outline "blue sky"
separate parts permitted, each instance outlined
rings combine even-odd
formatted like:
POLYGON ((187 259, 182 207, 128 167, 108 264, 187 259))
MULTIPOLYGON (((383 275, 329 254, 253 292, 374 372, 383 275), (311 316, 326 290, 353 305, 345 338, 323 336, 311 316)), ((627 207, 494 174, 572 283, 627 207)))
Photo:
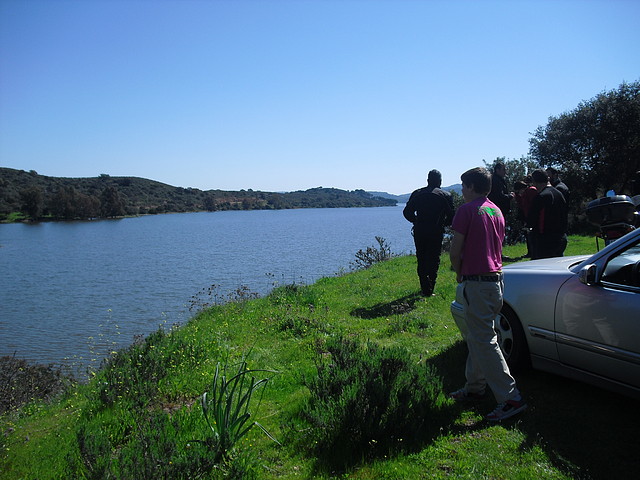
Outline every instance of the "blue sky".
POLYGON ((633 0, 442 1, 414 0, 260 0, 81 0, 0 0, 0 166, 28 170, 51 176, 86 177, 102 175, 144 177, 177 186, 209 189, 282 191, 301 190, 318 186, 408 193, 424 184, 427 171, 435 167, 443 173, 443 185, 458 183, 461 172, 499 157, 518 158, 528 153, 530 135, 550 117, 573 109, 597 94, 640 79, 640 2, 633 0))

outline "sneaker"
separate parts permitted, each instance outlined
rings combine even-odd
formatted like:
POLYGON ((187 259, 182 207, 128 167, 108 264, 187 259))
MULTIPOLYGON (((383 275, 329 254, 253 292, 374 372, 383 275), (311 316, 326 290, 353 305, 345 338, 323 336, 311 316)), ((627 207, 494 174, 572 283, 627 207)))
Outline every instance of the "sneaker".
POLYGON ((522 400, 518 401, 514 400, 508 400, 505 402, 500 404, 490 413, 486 417, 487 420, 492 421, 498 421, 506 419, 511 417, 523 411, 527 408, 527 404, 522 400))
POLYGON ((485 391, 479 392, 469 392, 464 388, 460 389, 450 393, 449 397, 455 400, 460 402, 465 401, 473 401, 482 400, 485 396, 485 391))

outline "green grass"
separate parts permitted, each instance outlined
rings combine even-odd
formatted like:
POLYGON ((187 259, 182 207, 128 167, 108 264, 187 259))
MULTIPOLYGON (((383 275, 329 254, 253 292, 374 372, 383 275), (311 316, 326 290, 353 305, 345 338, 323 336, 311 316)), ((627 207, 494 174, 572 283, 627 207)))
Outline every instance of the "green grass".
MULTIPOLYGON (((638 401, 542 372, 525 371, 516 378, 531 408, 522 415, 498 425, 490 425, 481 418, 495 406, 491 398, 479 404, 460 406, 446 399, 438 405, 438 413, 429 418, 425 433, 396 448, 370 452, 329 470, 309 443, 314 431, 301 415, 311 395, 303 380, 317 376, 316 364, 325 358, 328 339, 343 337, 358 343, 405 349, 417 365, 430 365, 441 379, 441 394, 463 385, 466 349, 448 310, 457 284, 444 254, 434 298, 419 298, 414 256, 399 257, 357 272, 321 280, 310 286, 281 286, 264 298, 215 306, 199 314, 181 328, 151 335, 148 339, 114 355, 108 368, 99 371, 89 384, 79 386, 51 405, 34 403, 0 418, 0 478, 237 478, 287 479, 292 478, 408 479, 422 478, 517 479, 631 478, 639 471, 638 401), (250 352, 247 368, 273 370, 258 409, 251 412, 253 421, 257 421, 280 442, 274 442, 257 427, 246 434, 224 462, 214 462, 210 450, 197 441, 211 435, 200 404, 201 395, 211 388, 217 365, 228 357, 239 362, 250 352)), ((567 254, 592 253, 597 249, 594 238, 571 237, 567 254)), ((524 254, 524 244, 505 248, 505 254, 514 259, 524 254)))

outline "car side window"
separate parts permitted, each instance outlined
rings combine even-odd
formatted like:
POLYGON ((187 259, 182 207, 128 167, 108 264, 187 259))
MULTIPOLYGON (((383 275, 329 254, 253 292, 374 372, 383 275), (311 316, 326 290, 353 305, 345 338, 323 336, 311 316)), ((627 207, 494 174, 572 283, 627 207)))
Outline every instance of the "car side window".
POLYGON ((609 259, 605 267, 602 278, 603 282, 625 286, 640 287, 640 244, 636 244, 617 254, 609 259))

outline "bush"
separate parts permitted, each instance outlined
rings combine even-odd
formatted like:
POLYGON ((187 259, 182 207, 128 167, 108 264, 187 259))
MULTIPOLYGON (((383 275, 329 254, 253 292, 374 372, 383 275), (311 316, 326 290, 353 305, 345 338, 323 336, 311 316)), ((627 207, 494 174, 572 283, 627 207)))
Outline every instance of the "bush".
POLYGON ((441 381, 429 364, 417 364, 406 349, 397 347, 384 348, 370 342, 363 347, 350 340, 340 338, 327 341, 326 352, 321 353, 316 361, 317 377, 302 382, 309 388, 311 395, 301 414, 311 426, 311 444, 323 463, 332 468, 342 468, 359 461, 418 446, 428 439, 441 423, 436 418, 444 399, 441 381))
POLYGON ((350 263, 353 270, 368 268, 377 263, 391 259, 393 257, 390 246, 384 238, 377 236, 374 238, 378 244, 378 247, 372 246, 367 247, 365 250, 360 250, 355 254, 356 260, 350 263))
POLYGON ((41 400, 47 401, 66 391, 74 382, 72 378, 62 373, 60 369, 50 365, 46 366, 35 364, 30 364, 24 360, 9 356, 2 356, 0 360, 0 415, 10 410, 15 410, 32 401, 41 400))

